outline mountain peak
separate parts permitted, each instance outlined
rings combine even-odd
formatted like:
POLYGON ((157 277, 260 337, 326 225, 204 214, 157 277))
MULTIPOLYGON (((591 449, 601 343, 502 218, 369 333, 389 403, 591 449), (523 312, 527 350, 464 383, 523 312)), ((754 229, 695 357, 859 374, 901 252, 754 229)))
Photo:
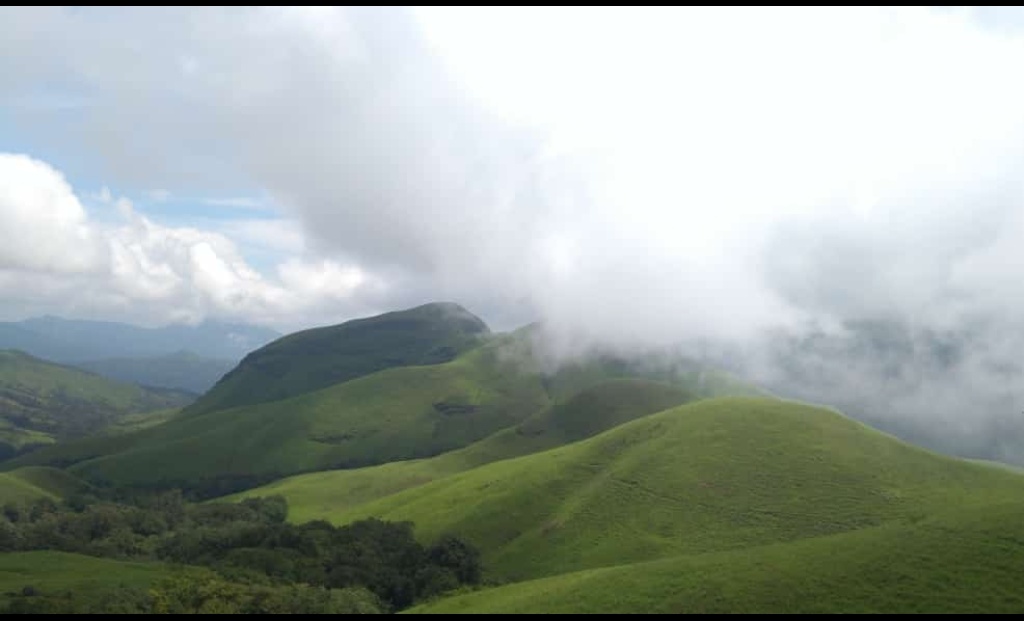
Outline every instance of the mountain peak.
POLYGON ((280 399, 319 389, 393 367, 438 364, 450 361, 461 353, 478 345, 481 337, 491 332, 484 322, 460 305, 450 302, 435 302, 411 308, 348 321, 340 324, 309 329, 284 336, 252 352, 188 411, 196 413, 280 399))

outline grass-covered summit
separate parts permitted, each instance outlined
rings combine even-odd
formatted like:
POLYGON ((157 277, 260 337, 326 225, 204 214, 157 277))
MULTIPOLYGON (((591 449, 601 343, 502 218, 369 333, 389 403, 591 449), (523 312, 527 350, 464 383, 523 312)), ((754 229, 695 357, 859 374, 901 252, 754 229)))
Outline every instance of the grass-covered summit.
POLYGON ((305 330, 282 337, 250 353, 206 394, 186 410, 187 415, 282 399, 306 393, 394 367, 437 364, 447 362, 476 345, 490 331, 484 322, 456 303, 431 303, 417 307, 350 321, 336 325, 305 330))

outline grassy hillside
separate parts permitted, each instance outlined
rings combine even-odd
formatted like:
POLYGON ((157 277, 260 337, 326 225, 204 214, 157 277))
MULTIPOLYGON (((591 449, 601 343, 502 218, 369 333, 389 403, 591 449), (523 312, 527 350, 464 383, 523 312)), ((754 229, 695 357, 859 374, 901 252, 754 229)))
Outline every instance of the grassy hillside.
POLYGON ((113 358, 76 363, 76 366, 108 378, 140 385, 178 389, 202 395, 235 366, 235 362, 231 360, 207 358, 188 351, 180 351, 175 353, 155 357, 113 358))
MULTIPOLYGON (((13 489, 17 485, 31 487, 32 495, 36 497, 47 496, 53 498, 64 498, 80 492, 88 491, 90 486, 80 479, 69 473, 55 468, 39 466, 26 466, 12 471, 0 473, 0 480, 4 481, 0 488, 7 491, 9 483, 13 489)), ((0 491, 0 501, 7 501, 6 491, 0 491)))
POLYGON ((428 540, 446 531, 456 532, 480 547, 495 576, 507 579, 525 579, 577 570, 681 555, 714 552, 829 535, 927 516, 952 505, 996 501, 1024 493, 1024 479, 1015 473, 944 457, 905 444, 830 410, 783 401, 752 398, 728 398, 700 401, 639 419, 578 443, 529 456, 492 463, 337 513, 333 518, 342 522, 369 516, 416 522, 418 535, 428 540))
POLYGON ((19 504, 26 504, 41 498, 56 498, 56 496, 24 479, 13 472, 0 472, 0 504, 12 503, 19 504))
POLYGON ((156 426, 166 422, 177 416, 181 413, 181 408, 168 408, 166 409, 127 415, 103 430, 100 435, 106 436, 130 433, 156 426))
POLYGON ((69 473, 55 468, 34 466, 29 466, 6 472, 0 472, 0 505, 8 502, 27 503, 39 498, 61 499, 77 493, 86 491, 91 487, 80 479, 69 473))
POLYGON ((127 485, 183 484, 194 489, 216 480, 236 489, 298 472, 337 467, 350 467, 429 456, 461 447, 520 422, 549 403, 538 378, 502 361, 494 347, 483 347, 445 364, 390 369, 295 398, 197 416, 178 416, 161 425, 120 436, 87 440, 42 450, 12 461, 8 465, 73 465, 70 470, 89 479, 127 485))
POLYGON ((145 588, 160 580, 189 570, 175 569, 163 563, 135 562, 120 561, 55 551, 34 551, 0 553, 0 610, 4 607, 12 594, 20 594, 25 587, 31 587, 40 594, 49 595, 70 592, 81 598, 88 598, 91 593, 105 594, 118 587, 145 588))
POLYGON ((636 378, 622 378, 604 381, 578 393, 558 404, 529 418, 516 428, 517 435, 528 437, 544 437, 551 447, 586 438, 644 415, 656 412, 693 400, 694 394, 678 386, 636 378))
POLYGON ((372 467, 311 473, 290 477, 235 495, 232 499, 280 494, 288 500, 290 520, 300 522, 316 519, 329 519, 339 512, 382 497, 491 462, 537 452, 588 437, 628 421, 692 400, 692 393, 676 386, 639 379, 616 379, 602 382, 561 403, 542 409, 519 424, 500 431, 472 445, 427 459, 394 462, 372 467))
POLYGON ((58 439, 72 438, 95 432, 130 414, 183 405, 191 400, 193 396, 178 391, 147 389, 131 384, 110 380, 86 371, 40 360, 19 351, 0 351, 0 450, 9 454, 28 444, 43 444, 58 439))
POLYGON ((194 414, 283 399, 323 388, 390 368, 444 363, 480 343, 478 338, 488 333, 488 328, 481 320, 456 304, 434 303, 414 308, 351 321, 338 325, 307 330, 285 336, 249 354, 211 390, 188 409, 187 413, 194 414))
POLYGON ((852 532, 738 550, 678 557, 664 560, 583 571, 503 586, 440 600, 409 611, 432 613, 874 613, 1018 613, 1024 610, 1024 592, 1020 588, 1024 573, 1020 560, 1024 555, 1024 504, 1019 499, 1006 502, 951 509, 911 523, 896 522, 852 532))
MULTIPOLYGON (((619 378, 641 378, 680 386, 700 397, 729 396, 772 396, 769 392, 739 379, 723 371, 711 368, 689 359, 664 355, 640 355, 630 358, 620 356, 595 354, 582 359, 564 361, 553 371, 546 374, 545 385, 554 400, 563 400, 602 381, 619 378)), ((525 331, 516 335, 520 342, 531 337, 525 331)), ((533 356, 532 351, 520 355, 533 356)), ((520 347, 529 347, 529 345, 516 344, 520 347)))

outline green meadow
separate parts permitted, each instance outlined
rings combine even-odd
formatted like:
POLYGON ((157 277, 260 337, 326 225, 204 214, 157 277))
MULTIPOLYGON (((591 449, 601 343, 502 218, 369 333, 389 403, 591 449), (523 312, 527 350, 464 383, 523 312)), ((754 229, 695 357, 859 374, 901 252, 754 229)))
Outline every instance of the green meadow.
POLYGON ((584 613, 607 614, 651 613, 666 614, 705 613, 1021 613, 1024 609, 1020 562, 1024 552, 1024 505, 1019 500, 944 510, 912 521, 894 522, 849 532, 734 550, 681 556, 556 575, 443 598, 406 611, 413 613, 584 613))
POLYGON ((682 555, 738 549, 816 537, 920 519, 952 506, 998 502, 1024 493, 1024 479, 1015 473, 942 456, 900 442, 831 410, 786 401, 757 398, 722 398, 691 403, 635 420, 588 439, 544 452, 488 464, 338 512, 333 517, 338 523, 374 515, 387 520, 414 520, 421 537, 429 538, 451 530, 478 546, 495 579, 519 580, 577 570, 682 555))
POLYGON ((453 474, 466 471, 487 463, 538 452, 588 437, 624 422, 692 400, 693 394, 681 387, 640 379, 613 379, 600 382, 564 401, 542 409, 519 424, 502 430, 469 446, 426 459, 399 461, 366 468, 334 470, 293 476, 235 495, 232 499, 280 494, 289 501, 291 520, 331 519, 343 511, 367 502, 453 474))

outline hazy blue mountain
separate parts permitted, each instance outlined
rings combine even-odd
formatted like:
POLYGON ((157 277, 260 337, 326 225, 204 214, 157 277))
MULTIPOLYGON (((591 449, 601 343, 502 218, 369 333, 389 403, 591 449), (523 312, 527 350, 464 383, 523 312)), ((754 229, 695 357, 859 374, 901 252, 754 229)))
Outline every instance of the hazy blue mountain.
POLYGON ((215 383, 235 366, 235 360, 207 358, 188 351, 180 351, 162 356, 130 358, 122 357, 82 362, 74 365, 109 378, 134 383, 138 385, 179 389, 201 394, 210 389, 215 383))
POLYGON ((115 358, 150 358, 188 351, 202 358, 237 361, 249 352, 281 336, 271 329, 247 325, 208 321, 194 326, 184 325, 173 325, 157 328, 145 328, 124 323, 83 320, 72 320, 51 316, 45 316, 16 322, 0 322, 0 349, 17 349, 38 357, 62 363, 78 363, 115 358))

